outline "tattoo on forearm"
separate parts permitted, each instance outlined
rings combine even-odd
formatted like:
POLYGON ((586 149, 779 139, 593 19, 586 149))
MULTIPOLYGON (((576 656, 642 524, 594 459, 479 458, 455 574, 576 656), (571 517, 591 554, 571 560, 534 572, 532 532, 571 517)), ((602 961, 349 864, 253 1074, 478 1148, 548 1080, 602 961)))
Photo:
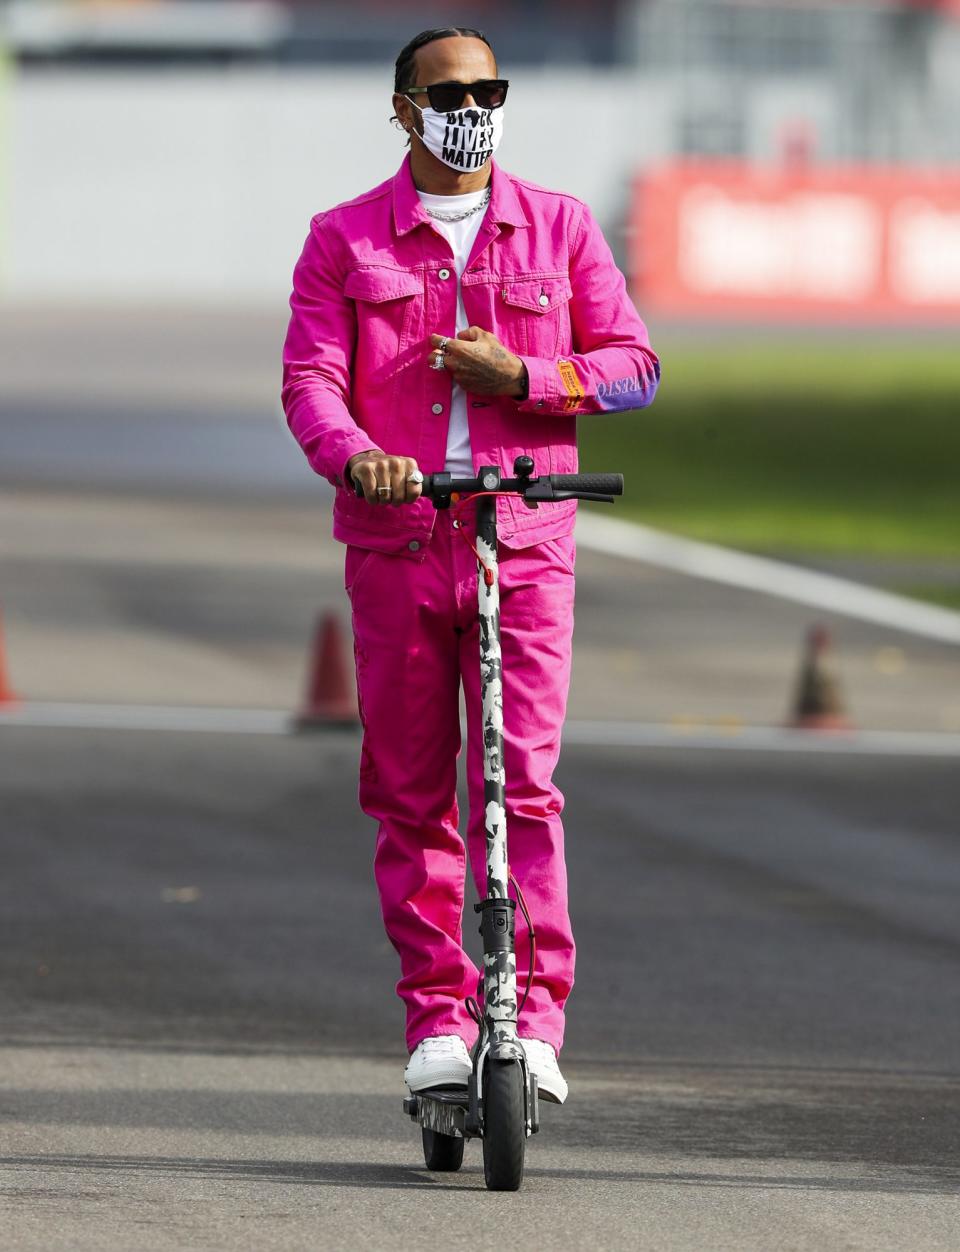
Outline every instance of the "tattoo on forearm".
POLYGON ((501 394, 505 387, 513 383, 515 372, 515 357, 500 344, 484 345, 485 351, 476 354, 472 352, 455 363, 451 362, 449 366, 457 382, 466 389, 482 394, 501 394))

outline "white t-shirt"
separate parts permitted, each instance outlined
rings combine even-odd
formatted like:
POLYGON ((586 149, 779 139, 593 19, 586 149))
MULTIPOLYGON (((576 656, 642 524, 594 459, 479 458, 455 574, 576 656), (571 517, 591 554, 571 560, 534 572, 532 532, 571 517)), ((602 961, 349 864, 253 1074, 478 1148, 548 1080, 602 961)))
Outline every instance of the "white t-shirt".
MULTIPOLYGON (((454 328, 437 327, 436 332, 451 337, 469 325, 464 308, 460 279, 486 213, 478 212, 458 222, 446 222, 432 217, 432 223, 448 240, 453 251, 454 267, 457 277, 457 305, 456 324, 454 328)), ((466 395, 461 387, 453 382, 445 466, 445 470, 456 476, 472 477, 474 472, 467 414, 466 395)), ((418 196, 426 209, 449 213, 462 212, 482 202, 488 193, 486 189, 477 192, 454 196, 440 196, 418 191, 418 196)))

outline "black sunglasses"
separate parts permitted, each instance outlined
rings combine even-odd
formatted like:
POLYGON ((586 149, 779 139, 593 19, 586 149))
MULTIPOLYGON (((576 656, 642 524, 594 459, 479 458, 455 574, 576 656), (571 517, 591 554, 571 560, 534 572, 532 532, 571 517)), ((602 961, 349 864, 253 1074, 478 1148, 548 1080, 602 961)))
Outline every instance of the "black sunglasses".
POLYGON ((507 79, 486 79, 470 83, 455 81, 440 82, 424 87, 407 89, 407 96, 427 94, 431 108, 438 112, 451 112, 461 108, 467 95, 471 95, 479 108, 492 109, 501 107, 505 101, 509 84, 507 79))

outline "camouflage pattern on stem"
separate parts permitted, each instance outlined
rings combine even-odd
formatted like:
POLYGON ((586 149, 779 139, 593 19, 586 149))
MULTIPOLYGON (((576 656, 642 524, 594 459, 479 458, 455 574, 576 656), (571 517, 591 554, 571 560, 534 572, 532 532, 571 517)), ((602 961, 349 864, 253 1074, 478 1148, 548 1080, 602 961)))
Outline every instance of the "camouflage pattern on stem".
MULTIPOLYGON (((503 742, 502 667, 499 626, 499 593, 495 501, 491 498, 480 498, 477 503, 477 549, 481 562, 478 590, 482 709, 484 748, 484 791, 486 842, 487 898, 507 899, 508 869, 503 742), (484 567, 492 573, 483 577, 484 567)), ((484 1005, 493 1050, 499 1055, 512 1052, 514 1043, 519 1058, 522 1054, 517 1038, 517 988, 515 955, 513 951, 483 953, 484 1005)))

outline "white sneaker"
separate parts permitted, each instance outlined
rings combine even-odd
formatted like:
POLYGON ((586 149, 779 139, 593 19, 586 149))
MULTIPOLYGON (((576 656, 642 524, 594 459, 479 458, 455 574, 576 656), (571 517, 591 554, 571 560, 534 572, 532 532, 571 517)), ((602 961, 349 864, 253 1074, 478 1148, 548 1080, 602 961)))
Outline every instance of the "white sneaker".
POLYGON ((537 1078, 539 1095, 549 1102, 563 1104, 568 1095, 568 1085, 563 1076, 558 1065, 557 1056, 552 1046, 544 1041, 523 1038, 521 1042, 525 1052, 529 1068, 537 1078))
POLYGON ((459 1035, 444 1035, 422 1039, 411 1056, 404 1074, 404 1080, 411 1091, 416 1092, 439 1086, 453 1086, 466 1088, 473 1066, 464 1040, 459 1035))

